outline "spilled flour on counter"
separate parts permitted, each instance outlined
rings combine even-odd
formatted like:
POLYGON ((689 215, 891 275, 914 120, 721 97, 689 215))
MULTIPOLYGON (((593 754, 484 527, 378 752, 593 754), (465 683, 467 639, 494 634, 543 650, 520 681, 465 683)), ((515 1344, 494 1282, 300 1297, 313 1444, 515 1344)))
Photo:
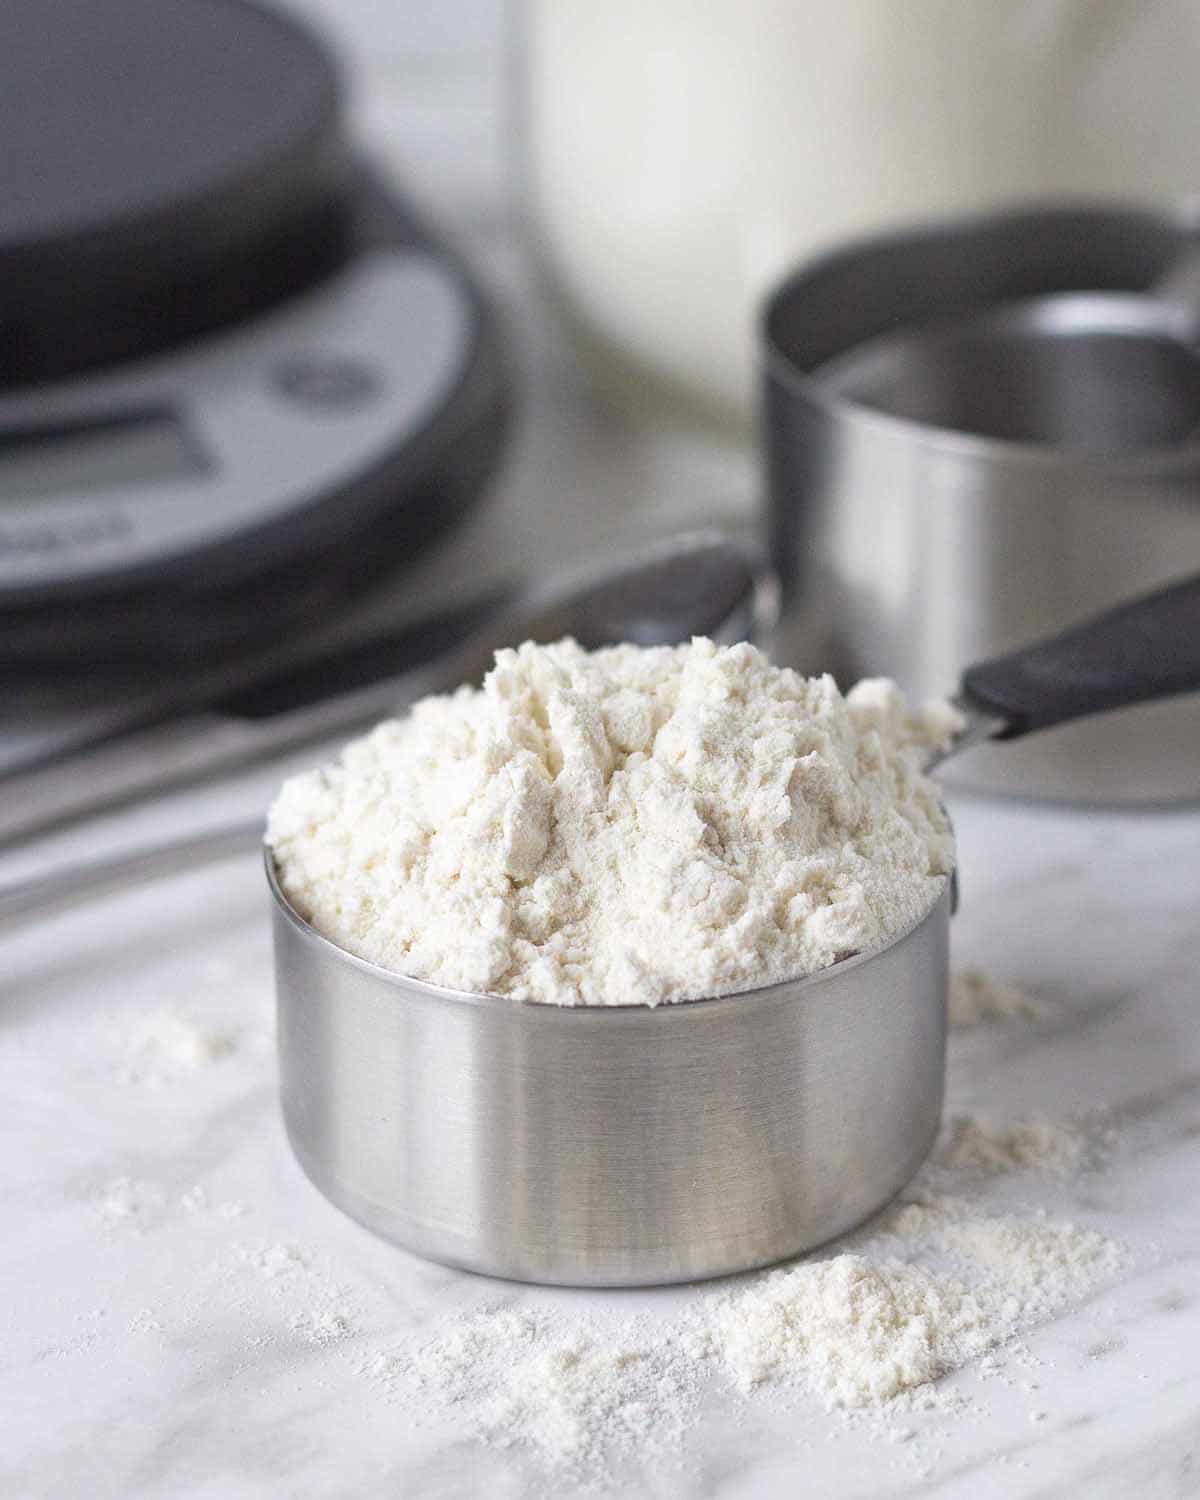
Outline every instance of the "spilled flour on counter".
POLYGON ((234 1252, 233 1269, 243 1269, 260 1282, 268 1294, 286 1312, 289 1332, 303 1343, 314 1345, 334 1344, 348 1338, 355 1330, 355 1300, 350 1288, 334 1280, 309 1250, 290 1242, 260 1242, 236 1245, 234 1252))
POLYGON ((957 1115, 950 1120, 933 1158, 934 1165, 961 1171, 995 1176, 1018 1171, 1032 1171, 1055 1177, 1068 1177, 1096 1160, 1103 1144, 1098 1135, 1076 1124, 1033 1118, 1004 1122, 976 1115, 957 1115))
MULTIPOLYGON (((1037 1359, 1024 1339, 1043 1322, 1078 1309, 1117 1277, 1129 1258, 1123 1247, 1097 1229, 1038 1209, 999 1203, 1002 1189, 1045 1178, 1047 1155, 1059 1185, 1086 1166, 1101 1124, 960 1117, 950 1120, 933 1156, 900 1201, 836 1245, 776 1269, 738 1276, 716 1286, 589 1300, 531 1288, 397 1335, 394 1299, 314 1246, 272 1237, 228 1242, 192 1293, 140 1309, 127 1331, 139 1339, 170 1339, 184 1311, 193 1331, 208 1318, 237 1331, 246 1368, 293 1359, 297 1370, 321 1369, 321 1389, 345 1393, 344 1380, 356 1381, 362 1396, 401 1408, 407 1423, 440 1426, 452 1440, 510 1453, 528 1480, 522 1493, 558 1495, 566 1488, 622 1493, 631 1474, 687 1466, 695 1425, 745 1421, 761 1405, 763 1422, 810 1430, 813 1413, 830 1413, 827 1438, 848 1429, 889 1446, 889 1462, 917 1475, 931 1473, 950 1434, 981 1412, 983 1379, 1023 1392, 1037 1389, 1037 1359), (978 1374, 970 1386, 947 1379, 965 1368, 978 1374), (981 1131, 987 1143, 981 1171, 976 1144, 981 1131)), ((125 1176, 111 1181, 89 1200, 109 1233, 137 1235, 190 1225, 207 1238, 246 1209, 238 1200, 212 1205, 203 1182, 180 1190, 125 1176)), ((1053 1409, 1053 1387, 1040 1391, 1037 1410, 1053 1409)), ((455 1283, 464 1298, 483 1282, 455 1283)))
POLYGON ((1016 985, 996 978, 977 968, 963 968, 951 974, 948 1001, 948 1021, 951 1028, 970 1028, 987 1021, 1008 1021, 1012 1020, 1035 1021, 1042 1018, 1044 1008, 1035 998, 1016 985))
POLYGON ((764 1382, 784 1378, 796 1380, 829 1408, 878 1406, 931 1383, 992 1346, 1002 1335, 986 1299, 975 1294, 955 1277, 897 1260, 847 1252, 778 1272, 714 1305, 704 1332, 736 1388, 746 1395, 764 1382))
POLYGON ((594 1471, 628 1458, 661 1459, 676 1451, 693 1417, 702 1370, 685 1345, 666 1330, 653 1331, 648 1320, 630 1319, 614 1325, 552 1313, 501 1307, 470 1314, 402 1356, 379 1355, 358 1365, 359 1374, 392 1393, 405 1384, 426 1400, 466 1417, 475 1436, 496 1447, 527 1447, 550 1470, 594 1471))
POLYGON ((164 1193, 155 1184, 123 1175, 109 1182, 93 1199, 93 1209, 100 1223, 109 1228, 120 1226, 131 1227, 139 1230, 162 1213, 166 1202, 164 1193))
POLYGON ((233 1031, 202 1022, 181 1011, 163 1007, 150 1012, 136 1021, 125 1039, 124 1065, 119 1076, 122 1082, 160 1088, 172 1084, 184 1076, 206 1068, 232 1054, 237 1043, 233 1031))
POLYGON ((884 1408, 918 1395, 925 1406, 936 1400, 932 1385, 943 1376, 1004 1345, 1112 1278, 1126 1261, 1124 1249, 1096 1231, 1042 1215, 991 1214, 967 1200, 931 1196, 884 1214, 867 1239, 848 1252, 773 1272, 713 1305, 705 1331, 726 1371, 743 1394, 774 1380, 794 1381, 830 1408, 884 1408), (897 1244, 905 1248, 907 1260, 893 1253, 897 1244))
POLYGON ((787 1267, 736 1279, 729 1290, 698 1295, 673 1319, 574 1317, 556 1307, 501 1306, 472 1311, 397 1346, 362 1357, 353 1368, 367 1383, 420 1416, 449 1418, 485 1445, 523 1449, 547 1472, 610 1482, 624 1458, 660 1464, 678 1456, 707 1399, 814 1401, 829 1411, 876 1422, 878 1435, 894 1439, 897 1417, 924 1411, 962 1412, 964 1399, 939 1389, 942 1378, 985 1356, 994 1374, 1007 1345, 1111 1280, 1128 1258, 1121 1246, 1096 1231, 1037 1213, 998 1214, 967 1198, 928 1194, 888 1211, 838 1253, 814 1256, 787 1267))
POLYGON ((345 748, 338 763, 288 780, 271 809, 267 834, 285 894, 321 933, 363 959, 452 988, 564 1005, 654 1004, 731 992, 812 973, 899 934, 930 910, 954 864, 953 837, 936 787, 920 770, 927 752, 953 734, 958 718, 946 704, 912 715, 894 682, 865 680, 843 696, 830 676, 809 679, 773 665, 750 644, 721 648, 699 638, 681 647, 619 646, 589 653, 570 640, 500 651, 483 687, 429 699, 345 748))
POLYGON ((1031 1326, 1086 1294, 1092 1287, 1112 1277, 1128 1259, 1123 1248, 1095 1230, 1066 1221, 1052 1220, 1043 1210, 1024 1216, 992 1214, 980 1210, 970 1199, 931 1195, 897 1210, 884 1229, 926 1252, 939 1249, 986 1278, 1001 1297, 998 1316, 1013 1320, 1002 1336, 1009 1337, 1023 1326, 1031 1326))
MULTIPOLYGON (((1129 1258, 1123 1247, 1097 1230, 1032 1209, 1003 1212, 976 1195, 941 1190, 957 1176, 962 1187, 979 1174, 935 1158, 900 1201, 838 1247, 777 1269, 731 1279, 724 1290, 696 1292, 672 1317, 577 1317, 554 1304, 522 1303, 476 1309, 358 1360, 355 1371, 386 1398, 402 1402, 416 1419, 449 1419, 483 1444, 524 1450, 547 1473, 612 1484, 625 1458, 660 1464, 683 1455, 687 1431, 714 1402, 813 1403, 892 1442, 918 1437, 909 1422, 922 1412, 961 1418, 972 1406, 960 1392, 942 1388, 943 1378, 971 1364, 995 1377, 1014 1348, 1024 1376, 1036 1362, 1021 1338, 1042 1323, 1083 1303, 1118 1274, 1129 1258)), ((1066 1176, 1086 1155, 1053 1143, 1077 1138, 1076 1127, 1018 1121, 988 1128, 999 1140, 1038 1143, 1010 1150, 1007 1171, 1040 1173, 1047 1151, 1066 1176)), ((952 1122, 939 1148, 964 1137, 952 1122)), ((916 1440, 912 1460, 928 1463, 916 1440)))

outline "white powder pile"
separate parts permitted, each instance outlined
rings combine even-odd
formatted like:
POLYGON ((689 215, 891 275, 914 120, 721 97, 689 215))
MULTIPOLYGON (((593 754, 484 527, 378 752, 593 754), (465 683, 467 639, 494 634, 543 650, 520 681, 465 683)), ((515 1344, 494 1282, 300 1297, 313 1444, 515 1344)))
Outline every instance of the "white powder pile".
POLYGON ((153 1087, 164 1087, 186 1075, 208 1067, 231 1054, 235 1047, 235 1036, 227 1030, 204 1024, 178 1010, 159 1008, 138 1019, 126 1037, 124 1066, 121 1081, 153 1087))
POLYGON ((919 770, 927 749, 953 732, 956 717, 944 705, 914 718, 890 681, 864 681, 843 697, 830 677, 810 679, 772 665, 749 644, 721 649, 700 638, 678 649, 620 646, 589 654, 569 640, 499 652, 483 687, 428 700, 346 748, 337 764, 289 780, 271 809, 268 833, 286 895, 320 932, 364 959, 453 988, 561 1004, 657 1003, 729 992, 813 972, 895 936, 930 909, 954 860, 952 835, 935 786, 919 770))
POLYGON ((974 1027, 985 1021, 1037 1020, 1042 1017, 1042 1007, 1036 999, 1017 986, 989 975, 976 968, 965 968, 952 973, 948 1001, 948 1017, 950 1026, 956 1028, 974 1027))
POLYGON ((1042 1215, 1030 1221, 1011 1218, 981 1219, 969 1218, 947 1227, 941 1241, 945 1248, 967 1258, 1003 1282, 1007 1289, 1018 1288, 1022 1294, 1024 1317, 1032 1322, 1089 1291, 1095 1284, 1118 1271, 1126 1258, 1118 1245, 1096 1231, 1068 1222, 1054 1222, 1042 1215))
POLYGON ((772 1275, 721 1303, 708 1315, 707 1336, 737 1388, 745 1394, 769 1379, 796 1378, 827 1406, 858 1407, 882 1404, 933 1381, 990 1347, 997 1338, 986 1308, 957 1278, 893 1259, 872 1259, 855 1252, 806 1263, 772 1275))
POLYGON ((934 1155, 935 1165, 959 1171, 990 1175, 1027 1171, 1062 1178, 1079 1171, 1095 1154, 1095 1145, 1085 1130, 1078 1125, 1039 1118, 1002 1122, 981 1116, 959 1115, 950 1120, 934 1155))
POLYGON ((830 1408, 867 1408, 934 1400, 931 1383, 1037 1325, 1112 1277, 1126 1260, 1122 1247, 1093 1230, 1044 1216, 990 1215, 962 1198, 932 1197, 895 1210, 857 1250, 771 1274, 708 1308, 703 1331, 736 1387, 744 1393, 767 1381, 796 1382, 830 1408), (920 1260, 899 1259, 891 1248, 899 1243, 920 1260), (951 1259, 952 1270, 936 1263, 941 1254, 951 1259))
POLYGON ((1001 1215, 982 1212, 967 1199, 933 1195, 899 1209, 886 1229, 926 1251, 940 1249, 981 1274, 990 1284, 995 1303, 993 1318, 1003 1338, 1033 1325, 1087 1293, 1120 1270, 1128 1258, 1124 1248, 1096 1231, 1067 1221, 1054 1221, 1041 1210, 1029 1216, 1001 1215))

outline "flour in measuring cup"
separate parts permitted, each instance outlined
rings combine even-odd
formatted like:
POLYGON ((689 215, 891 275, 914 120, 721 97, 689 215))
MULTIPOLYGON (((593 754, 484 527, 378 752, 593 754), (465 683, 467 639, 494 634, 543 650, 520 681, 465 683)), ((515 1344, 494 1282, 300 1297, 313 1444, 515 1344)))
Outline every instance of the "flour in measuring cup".
POLYGON ((773 665, 750 644, 722 648, 699 638, 682 647, 619 646, 590 653, 569 640, 500 651, 483 687, 429 699, 345 748, 337 763, 287 781, 271 810, 267 835, 287 898, 320 932, 353 953, 393 970, 459 989, 564 1005, 653 1004, 732 992, 811 973, 899 934, 931 908, 954 861, 953 838, 935 786, 920 770, 928 750, 956 727, 945 707, 914 716, 891 681, 864 681, 843 697, 831 677, 809 678, 773 665))

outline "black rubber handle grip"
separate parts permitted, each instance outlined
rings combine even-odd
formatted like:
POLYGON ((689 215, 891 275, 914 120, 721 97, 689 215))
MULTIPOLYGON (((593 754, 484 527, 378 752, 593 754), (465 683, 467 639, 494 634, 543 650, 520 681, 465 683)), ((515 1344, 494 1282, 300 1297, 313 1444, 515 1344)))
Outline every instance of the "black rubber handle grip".
POLYGON ((977 707, 1005 719, 1008 728, 996 738, 1012 738, 1052 725, 1128 705, 1200 689, 1200 577, 1196 577, 1118 607, 1051 638, 1005 656, 970 667, 962 677, 963 692, 977 707))

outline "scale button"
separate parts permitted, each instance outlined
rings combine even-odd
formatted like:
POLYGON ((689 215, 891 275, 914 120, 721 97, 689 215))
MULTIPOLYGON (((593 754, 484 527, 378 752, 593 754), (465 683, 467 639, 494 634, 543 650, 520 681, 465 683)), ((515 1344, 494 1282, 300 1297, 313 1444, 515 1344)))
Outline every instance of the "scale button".
POLYGON ((330 411, 353 411, 371 403, 379 394, 382 383, 375 369, 363 361, 349 357, 329 356, 298 356, 285 361, 274 372, 273 383, 277 390, 289 400, 308 407, 330 411))

